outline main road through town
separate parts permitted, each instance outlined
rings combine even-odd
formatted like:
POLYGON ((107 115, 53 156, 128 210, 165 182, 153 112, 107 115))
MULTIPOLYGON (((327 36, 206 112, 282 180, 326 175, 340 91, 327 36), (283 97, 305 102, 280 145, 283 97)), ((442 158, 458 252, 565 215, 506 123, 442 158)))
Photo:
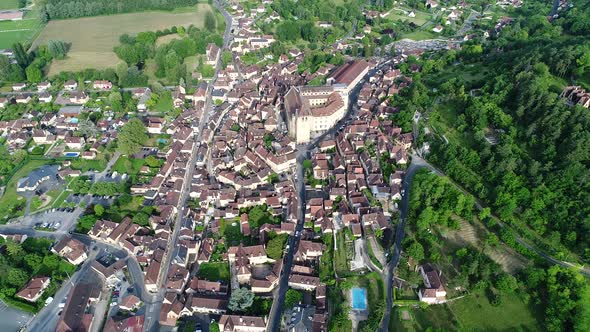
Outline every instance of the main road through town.
MULTIPOLYGON (((145 322, 144 331, 157 331, 159 327, 159 319, 160 311, 165 295, 165 281, 168 273, 171 260, 175 255, 177 248, 177 242, 179 234, 180 226, 183 222, 186 215, 185 211, 194 172, 196 165, 198 145, 196 143, 201 142, 203 130, 207 124, 212 108, 212 99, 211 92, 213 88, 213 84, 216 80, 221 67, 221 56, 215 67, 215 75, 208 85, 208 92, 203 114, 198 125, 198 129, 195 134, 193 147, 187 168, 177 208, 178 210, 173 232, 167 246, 162 262, 157 284, 158 293, 152 295, 152 301, 146 305, 145 322)), ((221 52, 230 44, 230 34, 232 23, 232 18, 225 10, 220 2, 217 0, 213 1, 215 6, 222 14, 225 20, 226 27, 223 38, 223 45, 221 52)))

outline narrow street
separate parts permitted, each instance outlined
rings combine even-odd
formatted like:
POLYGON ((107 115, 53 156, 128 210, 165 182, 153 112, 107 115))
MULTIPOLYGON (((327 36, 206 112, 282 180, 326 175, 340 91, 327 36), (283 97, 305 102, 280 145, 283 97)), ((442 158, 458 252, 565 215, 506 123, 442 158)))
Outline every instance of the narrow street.
MULTIPOLYGON (((203 112, 203 117, 199 120, 198 128, 194 136, 194 142, 190 159, 188 163, 177 209, 178 210, 176 219, 174 223, 175 226, 167 245, 158 278, 158 293, 151 296, 151 302, 146 304, 146 309, 144 331, 157 331, 159 327, 159 322, 160 309, 164 300, 165 292, 164 285, 169 269, 171 260, 175 254, 177 242, 181 225, 185 216, 185 210, 191 186, 193 176, 196 166, 197 153, 199 146, 195 143, 203 141, 202 133, 208 122, 212 109, 212 94, 208 93, 207 98, 203 112)), ((225 10, 218 0, 212 2, 224 17, 226 26, 223 38, 224 42, 220 52, 222 52, 227 48, 230 42, 230 37, 232 18, 225 10)), ((221 69, 221 56, 215 67, 215 74, 212 80, 208 84, 208 91, 212 91, 213 87, 213 83, 217 80, 218 74, 221 69)))

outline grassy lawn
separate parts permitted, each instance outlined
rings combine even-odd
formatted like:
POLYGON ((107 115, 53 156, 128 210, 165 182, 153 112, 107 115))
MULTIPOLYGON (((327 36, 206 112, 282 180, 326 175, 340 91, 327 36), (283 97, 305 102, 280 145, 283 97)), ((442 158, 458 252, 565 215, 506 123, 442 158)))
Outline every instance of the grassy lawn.
POLYGON ((336 241, 337 241, 336 245, 337 249, 334 253, 334 263, 336 272, 339 276, 342 274, 346 275, 350 274, 350 270, 347 257, 346 238, 344 231, 339 231, 336 235, 336 241))
POLYGON ((121 156, 114 164, 111 170, 123 174, 134 175, 138 174, 141 168, 144 164, 144 160, 140 159, 130 158, 126 156, 121 156))
POLYGON ((216 281, 220 280, 225 283, 229 283, 230 279, 230 273, 229 264, 226 262, 216 262, 214 263, 204 263, 199 266, 198 277, 211 281, 216 281))
POLYGON ((106 159, 102 158, 92 160, 88 160, 80 158, 71 160, 71 165, 72 169, 79 170, 84 173, 90 170, 95 170, 100 172, 104 170, 108 163, 106 159))
MULTIPOLYGON (((451 331, 456 329, 457 324, 452 312, 448 308, 446 305, 433 305, 425 309, 415 309, 411 311, 411 314, 415 320, 414 323, 414 329, 418 331, 423 331, 430 327, 438 329, 442 329, 451 331)), ((480 313, 474 310, 473 314, 478 314, 480 313)))
POLYGON ((167 92, 161 95, 158 101, 154 107, 154 111, 165 113, 173 109, 173 102, 171 94, 168 90, 167 92))
POLYGON ((493 306, 482 292, 475 292, 461 299, 447 304, 450 310, 459 322, 461 329, 466 330, 507 331, 512 330, 537 331, 542 330, 537 319, 538 313, 523 302, 521 298, 515 294, 502 294, 500 306, 493 306))
POLYGON ((405 34, 401 37, 404 38, 415 40, 421 40, 434 39, 443 38, 439 35, 431 31, 425 30, 423 31, 416 31, 406 34, 405 34))
MULTIPOLYGON (((64 202, 71 192, 66 190, 64 190, 55 198, 52 205, 50 205, 54 208, 61 207, 64 202)), ((69 181, 68 184, 69 186, 69 181)))
POLYGON ((411 8, 394 8, 391 13, 386 17, 393 20, 398 20, 407 21, 415 24, 421 26, 433 17, 429 13, 418 11, 414 11, 416 16, 414 17, 410 17, 407 15, 411 12, 411 8))
POLYGON ((113 47, 119 44, 119 35, 126 33, 133 35, 145 31, 163 30, 172 26, 188 26, 192 24, 198 27, 202 27, 204 23, 204 16, 212 8, 207 4, 199 4, 195 7, 181 8, 170 11, 152 11, 93 17, 88 17, 64 20, 53 20, 48 24, 35 41, 33 45, 41 45, 52 39, 58 39, 72 44, 71 48, 66 59, 53 62, 48 75, 54 75, 62 71, 77 71, 87 68, 102 68, 113 67, 120 61, 113 51, 113 47))
MULTIPOLYGON (((15 42, 30 42, 39 32, 43 28, 43 24, 37 19, 37 12, 28 12, 21 21, 0 21, 0 49, 5 48, 11 48, 15 42)), ((2 7, 1 3, 0 7, 2 7)))
POLYGON ((431 305, 425 309, 406 307, 394 307, 389 325, 391 331, 423 331, 428 328, 441 329, 451 331, 457 330, 466 331, 538 331, 542 330, 537 319, 537 312, 522 301, 517 294, 502 294, 502 301, 500 305, 494 306, 489 302, 482 290, 443 305, 431 305), (408 311, 404 319, 403 311, 408 311))
POLYGON ((33 170, 49 163, 49 160, 30 160, 17 171, 14 174, 7 184, 5 191, 0 200, 0 222, 5 223, 8 217, 14 217, 23 215, 25 199, 16 193, 16 187, 18 180, 28 175, 33 170))

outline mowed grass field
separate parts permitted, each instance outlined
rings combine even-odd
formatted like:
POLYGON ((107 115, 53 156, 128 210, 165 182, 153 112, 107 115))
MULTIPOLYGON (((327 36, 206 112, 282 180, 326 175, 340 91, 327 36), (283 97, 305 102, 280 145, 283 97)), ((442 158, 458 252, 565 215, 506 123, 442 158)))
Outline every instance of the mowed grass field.
POLYGON ((0 10, 15 9, 19 8, 18 7, 18 1, 16 0, 0 0, 0 10))
POLYGON ((27 12, 22 20, 18 21, 0 21, 0 49, 8 48, 12 48, 13 44, 17 42, 21 42, 25 43, 31 41, 43 27, 43 24, 38 20, 36 12, 27 12))
POLYGON ((425 12, 414 10, 415 17, 409 17, 408 14, 413 10, 409 8, 394 8, 387 17, 388 18, 394 20, 398 20, 411 22, 419 26, 421 26, 431 19, 433 16, 425 12))
POLYGON ((132 35, 145 31, 152 31, 161 30, 175 26, 188 26, 192 24, 198 27, 203 27, 204 17, 207 12, 212 10, 209 4, 200 4, 193 7, 181 8, 170 11, 153 11, 134 13, 51 21, 35 41, 33 46, 41 45, 50 40, 61 40, 72 44, 66 59, 52 62, 48 75, 54 75, 62 71, 78 71, 88 68, 94 68, 101 69, 114 66, 120 62, 113 50, 114 46, 119 45, 119 36, 125 33, 132 35))
POLYGON ((540 324, 542 317, 537 308, 522 301, 518 294, 501 293, 502 303, 497 306, 492 305, 488 300, 483 291, 476 291, 446 304, 432 305, 425 309, 406 307, 396 307, 392 309, 392 314, 389 325, 391 331, 424 331, 428 328, 440 329, 448 331, 542 331, 540 324))

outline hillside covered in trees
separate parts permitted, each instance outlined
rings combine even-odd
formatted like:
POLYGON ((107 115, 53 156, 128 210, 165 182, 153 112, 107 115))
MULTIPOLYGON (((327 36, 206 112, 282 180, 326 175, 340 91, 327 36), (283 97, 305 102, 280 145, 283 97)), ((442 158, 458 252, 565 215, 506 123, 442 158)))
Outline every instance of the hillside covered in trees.
POLYGON ((190 6, 195 5, 200 1, 196 0, 41 0, 39 4, 41 9, 41 18, 44 20, 73 18, 89 16, 108 15, 146 10, 170 10, 177 7, 190 6))
POLYGON ((564 245, 581 255, 584 260, 590 260, 590 240, 586 235, 590 230, 590 116, 589 109, 568 105, 560 95, 565 86, 581 84, 590 89, 590 79, 590 29, 584 29, 589 19, 588 9, 577 9, 566 12, 561 18, 551 22, 542 13, 547 12, 547 6, 533 2, 521 9, 521 15, 495 38, 487 43, 477 40, 464 44, 460 52, 450 51, 442 55, 432 55, 420 61, 422 72, 415 77, 415 83, 397 103, 404 109, 412 110, 398 115, 399 120, 409 120, 414 109, 431 110, 429 122, 435 134, 429 159, 477 197, 490 205, 494 213, 524 234, 538 234, 533 239, 543 239, 545 249, 563 259, 571 258, 549 249, 559 248, 564 245))

